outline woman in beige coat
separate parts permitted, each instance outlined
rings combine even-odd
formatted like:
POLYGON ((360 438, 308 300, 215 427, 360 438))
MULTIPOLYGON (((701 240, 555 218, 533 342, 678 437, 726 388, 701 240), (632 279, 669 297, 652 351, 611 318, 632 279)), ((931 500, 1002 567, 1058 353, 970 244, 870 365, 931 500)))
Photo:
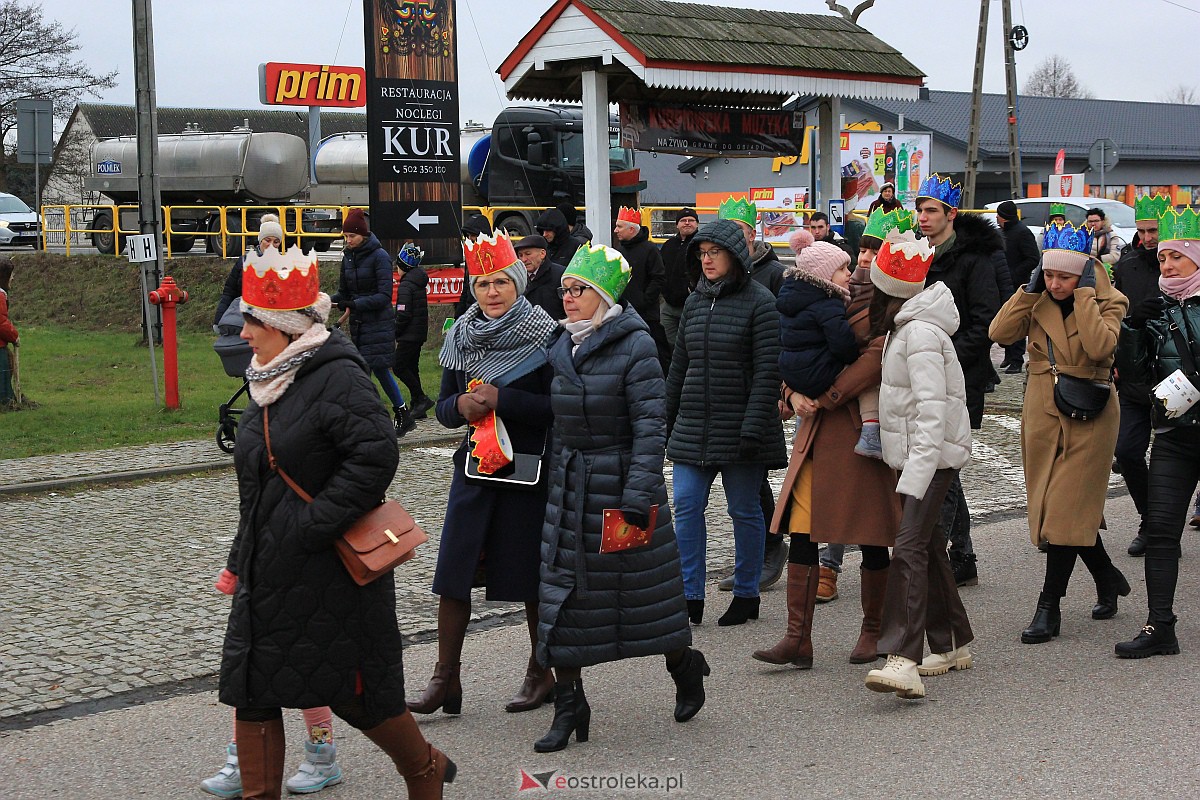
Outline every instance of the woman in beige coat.
POLYGON ((1092 612, 1093 619, 1110 619, 1117 611, 1117 595, 1128 595, 1130 586, 1104 550, 1098 531, 1101 526, 1109 473, 1119 427, 1119 408, 1112 388, 1109 403, 1099 415, 1087 421, 1073 420, 1056 407, 1050 352, 1059 373, 1093 381, 1109 381, 1118 334, 1128 303, 1126 297, 1112 287, 1107 273, 1088 255, 1090 236, 1069 226, 1048 228, 1044 235, 1042 261, 1025 287, 1014 294, 998 312, 990 328, 990 337, 999 344, 1010 344, 1028 336, 1030 356, 1022 417, 1022 455, 1026 484, 1029 527, 1033 545, 1048 544, 1045 581, 1031 625, 1020 636, 1028 644, 1048 642, 1060 632, 1060 599, 1064 596, 1077 554, 1083 560, 1096 582, 1098 601, 1092 612))

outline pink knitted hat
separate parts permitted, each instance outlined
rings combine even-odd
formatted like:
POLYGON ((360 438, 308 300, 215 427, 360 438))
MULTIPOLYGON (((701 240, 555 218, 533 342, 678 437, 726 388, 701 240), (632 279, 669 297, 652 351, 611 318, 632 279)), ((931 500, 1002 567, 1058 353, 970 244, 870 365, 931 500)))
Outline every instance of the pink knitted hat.
POLYGON ((789 244, 796 254, 796 268, 829 282, 838 270, 850 264, 850 258, 842 249, 833 244, 823 241, 815 242, 810 232, 801 229, 789 236, 789 244))

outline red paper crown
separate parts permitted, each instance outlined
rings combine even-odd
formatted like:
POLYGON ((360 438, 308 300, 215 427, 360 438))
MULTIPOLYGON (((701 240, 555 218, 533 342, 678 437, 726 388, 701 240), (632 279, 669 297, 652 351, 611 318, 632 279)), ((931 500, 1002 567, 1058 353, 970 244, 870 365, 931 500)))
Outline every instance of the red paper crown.
POLYGON ((876 256, 875 264, 883 273, 906 283, 923 283, 927 275, 935 254, 931 247, 919 245, 924 242, 902 241, 887 238, 876 256))
POLYGON ((617 220, 631 223, 636 225, 641 226, 641 214, 638 209, 626 207, 620 207, 617 220))
POLYGON ((242 278, 242 299, 249 306, 271 311, 293 311, 310 307, 316 303, 320 292, 319 269, 315 250, 306 256, 298 245, 293 245, 283 254, 273 247, 268 247, 260 257, 253 249, 249 251, 244 262, 242 278))
POLYGON ((481 277, 501 271, 520 262, 509 238, 501 231, 497 231, 494 236, 480 235, 475 242, 463 239, 464 255, 469 275, 473 277, 481 277))

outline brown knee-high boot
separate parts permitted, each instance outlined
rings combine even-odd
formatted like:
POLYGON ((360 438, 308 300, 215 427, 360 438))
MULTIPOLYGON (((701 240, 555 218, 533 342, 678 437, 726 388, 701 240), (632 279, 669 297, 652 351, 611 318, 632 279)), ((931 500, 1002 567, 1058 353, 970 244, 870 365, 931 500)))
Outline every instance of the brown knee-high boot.
POLYGON ((453 781, 457 772, 457 766, 441 752, 428 743, 420 731, 412 713, 407 712, 389 719, 377 727, 362 732, 391 758, 405 780, 411 800, 440 800, 443 796, 443 785, 453 781))
POLYGON ((819 579, 819 568, 815 566, 789 563, 787 574, 787 603, 788 619, 785 635, 773 648, 754 651, 753 658, 771 664, 792 664, 801 669, 810 669, 813 661, 811 634, 812 619, 819 579))
POLYGON ((285 738, 282 718, 261 722, 250 722, 234 720, 242 782, 242 797, 246 800, 280 800, 282 793, 285 751, 285 738))
POLYGON ((863 619, 859 640, 849 656, 850 663, 860 664, 873 662, 878 658, 877 643, 881 625, 882 611, 886 590, 889 567, 877 570, 861 569, 861 599, 863 610, 863 619))

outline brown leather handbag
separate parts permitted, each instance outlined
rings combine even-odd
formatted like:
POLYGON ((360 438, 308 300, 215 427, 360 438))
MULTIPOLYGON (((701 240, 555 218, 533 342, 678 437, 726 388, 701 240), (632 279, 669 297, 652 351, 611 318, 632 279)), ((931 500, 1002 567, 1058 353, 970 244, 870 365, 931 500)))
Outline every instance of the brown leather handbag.
MULTIPOLYGON (((402 505, 395 500, 386 500, 356 521, 335 543, 336 550, 352 579, 360 586, 365 586, 413 557, 417 546, 427 541, 428 537, 402 505)), ((291 489, 306 502, 311 504, 312 498, 285 471, 278 467, 270 446, 268 411, 263 407, 264 437, 270 468, 279 475, 291 489)))

